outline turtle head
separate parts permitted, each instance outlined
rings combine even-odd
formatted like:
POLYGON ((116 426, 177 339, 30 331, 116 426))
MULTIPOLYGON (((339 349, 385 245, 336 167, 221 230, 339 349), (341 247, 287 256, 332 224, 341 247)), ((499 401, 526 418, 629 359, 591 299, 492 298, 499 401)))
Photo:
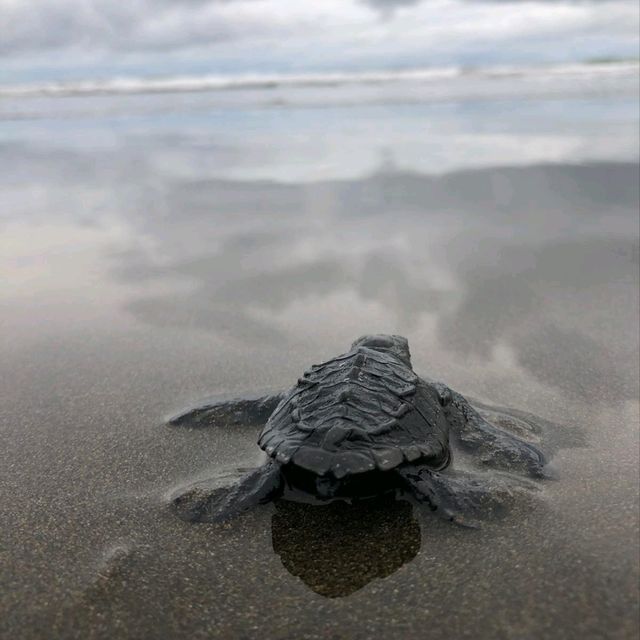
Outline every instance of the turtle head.
POLYGON ((407 339, 401 336, 396 335, 378 334, 372 335, 365 335, 356 340, 352 345, 352 349, 359 347, 364 347, 378 351, 393 354, 409 367, 411 367, 411 362, 409 348, 407 339))

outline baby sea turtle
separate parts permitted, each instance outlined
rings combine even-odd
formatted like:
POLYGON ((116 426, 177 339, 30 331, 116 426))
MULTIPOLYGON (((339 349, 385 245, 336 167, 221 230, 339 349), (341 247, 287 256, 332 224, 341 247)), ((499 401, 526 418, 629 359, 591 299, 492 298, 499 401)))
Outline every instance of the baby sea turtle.
POLYGON ((279 497, 303 494, 316 500, 366 497, 400 489, 450 519, 465 524, 500 506, 514 488, 531 487, 532 483, 517 479, 517 474, 537 478, 545 477, 545 457, 535 444, 542 424, 526 413, 472 404, 445 385, 418 377, 412 368, 407 339, 394 335, 366 335, 355 341, 348 352, 308 369, 290 390, 280 395, 213 403, 184 412, 168 421, 174 426, 264 425, 257 442, 268 456, 265 464, 241 477, 234 485, 213 489, 194 486, 172 501, 180 517, 198 521, 224 521, 256 505, 279 497), (463 464, 451 465, 454 457, 463 464), (481 473, 489 467, 494 473, 481 473))

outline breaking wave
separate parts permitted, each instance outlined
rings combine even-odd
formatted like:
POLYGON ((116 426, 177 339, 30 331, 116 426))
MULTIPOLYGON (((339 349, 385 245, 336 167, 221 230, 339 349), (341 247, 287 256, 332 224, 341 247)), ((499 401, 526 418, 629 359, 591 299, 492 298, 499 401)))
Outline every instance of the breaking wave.
POLYGON ((0 98, 23 97, 103 95, 251 90, 266 90, 282 88, 326 87, 352 85, 376 85, 407 82, 422 83, 449 81, 464 77, 488 78, 577 76, 582 77, 609 75, 622 75, 637 74, 639 67, 638 61, 625 62, 564 64, 552 66, 522 67, 507 66, 479 68, 457 67, 427 68, 421 69, 361 72, 310 73, 302 74, 257 74, 180 76, 159 78, 121 77, 94 80, 53 82, 0 86, 0 98))

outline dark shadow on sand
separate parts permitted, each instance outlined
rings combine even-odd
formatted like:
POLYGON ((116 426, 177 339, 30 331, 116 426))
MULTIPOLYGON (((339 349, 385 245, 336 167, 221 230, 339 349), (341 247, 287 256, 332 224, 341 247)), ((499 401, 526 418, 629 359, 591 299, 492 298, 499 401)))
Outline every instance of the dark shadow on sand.
POLYGON ((420 526, 413 514, 413 507, 409 502, 397 500, 391 495, 352 503, 337 501, 324 505, 314 505, 282 500, 275 503, 276 511, 272 518, 272 540, 274 552, 279 555, 283 565, 289 573, 300 578, 312 591, 329 598, 345 597, 361 589, 374 580, 387 578, 416 556, 420 548, 421 540, 420 526))

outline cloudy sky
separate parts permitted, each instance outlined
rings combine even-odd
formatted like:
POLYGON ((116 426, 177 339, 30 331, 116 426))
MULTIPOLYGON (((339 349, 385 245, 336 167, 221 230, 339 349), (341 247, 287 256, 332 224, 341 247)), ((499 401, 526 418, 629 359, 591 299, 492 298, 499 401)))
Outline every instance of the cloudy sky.
POLYGON ((520 64, 575 61, 604 57, 638 57, 638 0, 325 0, 125 0, 0 0, 0 82, 6 83, 132 75, 156 76, 208 73, 308 72, 326 70, 359 70, 453 65, 520 64))

